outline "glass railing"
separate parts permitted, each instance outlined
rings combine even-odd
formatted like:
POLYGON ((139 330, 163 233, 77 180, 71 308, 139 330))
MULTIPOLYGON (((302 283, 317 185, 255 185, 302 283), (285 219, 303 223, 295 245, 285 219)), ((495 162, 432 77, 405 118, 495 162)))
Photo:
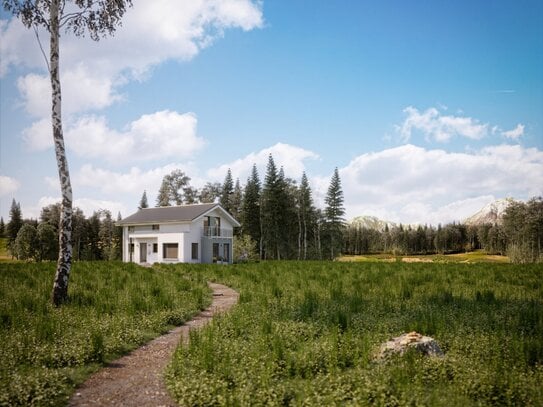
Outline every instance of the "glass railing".
POLYGON ((208 237, 224 237, 228 238, 232 237, 232 230, 225 229, 214 226, 204 226, 203 229, 203 236, 208 237))

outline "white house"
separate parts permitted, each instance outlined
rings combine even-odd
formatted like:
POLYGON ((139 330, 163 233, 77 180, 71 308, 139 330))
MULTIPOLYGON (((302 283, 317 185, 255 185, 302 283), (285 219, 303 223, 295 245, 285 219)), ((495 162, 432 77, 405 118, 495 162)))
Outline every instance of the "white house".
POLYGON ((235 219, 219 204, 198 204, 191 205, 151 208, 142 209, 116 224, 123 227, 123 262, 148 263, 213 263, 220 262, 231 263, 233 256, 233 228, 240 226, 239 222, 235 219))

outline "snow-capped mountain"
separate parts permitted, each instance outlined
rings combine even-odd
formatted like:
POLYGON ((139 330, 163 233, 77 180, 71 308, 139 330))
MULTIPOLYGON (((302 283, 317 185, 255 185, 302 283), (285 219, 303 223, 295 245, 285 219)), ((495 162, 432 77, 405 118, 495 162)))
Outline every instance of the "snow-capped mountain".
POLYGON ((514 202, 514 198, 505 198, 494 201, 488 204, 476 213, 464 220, 465 225, 479 225, 487 223, 494 224, 494 223, 501 224, 503 221, 503 215, 508 206, 513 202, 514 202))
POLYGON ((379 231, 384 231, 386 226, 388 225, 389 229, 393 228, 393 227, 397 226, 396 223, 382 220, 374 216, 359 216, 354 218, 350 221, 350 225, 362 227, 369 229, 373 229, 379 231))

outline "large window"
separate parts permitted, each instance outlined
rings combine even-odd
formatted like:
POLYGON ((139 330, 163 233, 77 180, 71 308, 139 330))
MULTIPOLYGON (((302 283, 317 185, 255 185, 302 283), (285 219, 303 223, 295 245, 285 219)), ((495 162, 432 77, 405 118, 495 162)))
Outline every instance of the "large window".
POLYGON ((231 261, 230 260, 230 244, 226 243, 223 246, 223 259, 227 262, 231 261))
POLYGON ((191 250, 192 254, 191 258, 193 259, 191 260, 198 260, 198 243, 192 243, 191 250))
POLYGON ((166 259, 178 259, 178 243, 164 243, 163 246, 163 258, 166 259))
POLYGON ((218 259, 219 261, 219 244, 217 243, 213 243, 212 248, 213 263, 217 262, 218 259))

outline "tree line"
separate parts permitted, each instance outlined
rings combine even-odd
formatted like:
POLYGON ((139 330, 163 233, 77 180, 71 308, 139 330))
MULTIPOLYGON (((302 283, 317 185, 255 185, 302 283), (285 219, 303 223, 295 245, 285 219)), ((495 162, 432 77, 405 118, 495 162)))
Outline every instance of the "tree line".
MULTIPOLYGON (((180 170, 175 170, 164 177, 157 195, 156 207, 164 206, 199 203, 210 203, 217 202, 242 224, 236 232, 236 241, 240 257, 254 259, 328 259, 337 257, 340 253, 343 243, 343 231, 345 226, 343 200, 343 193, 337 167, 334 171, 326 197, 324 210, 317 208, 314 203, 312 191, 305 173, 301 174, 300 182, 285 176, 283 168, 278 168, 270 153, 263 182, 260 178, 256 165, 253 165, 251 173, 243 187, 237 178, 235 183, 229 168, 223 183, 208 183, 200 190, 190 186, 190 178, 180 170)), ((139 203, 139 208, 149 207, 145 190, 139 203)))
MULTIPOLYGON (((0 218, 0 237, 7 237, 7 247, 12 256, 20 260, 32 260, 36 261, 57 260, 59 253, 59 232, 62 208, 60 203, 52 204, 42 208, 39 219, 23 219, 20 204, 13 199, 10 211, 10 220, 6 226, 0 218)), ((122 252, 122 228, 116 226, 110 211, 106 210, 95 211, 88 219, 79 208, 75 208, 72 217, 71 243, 73 250, 73 260, 120 260, 122 252)), ((120 220, 120 213, 116 219, 120 220)))
POLYGON ((406 226, 400 225, 391 227, 387 225, 381 230, 365 227, 353 222, 345 227, 343 253, 354 255, 377 253, 388 253, 396 255, 435 254, 457 253, 482 249, 491 254, 507 255, 513 263, 543 262, 543 199, 539 197, 530 199, 527 203, 515 201, 508 206, 505 212, 501 223, 487 223, 479 225, 466 225, 458 223, 453 223, 442 226, 406 226))

